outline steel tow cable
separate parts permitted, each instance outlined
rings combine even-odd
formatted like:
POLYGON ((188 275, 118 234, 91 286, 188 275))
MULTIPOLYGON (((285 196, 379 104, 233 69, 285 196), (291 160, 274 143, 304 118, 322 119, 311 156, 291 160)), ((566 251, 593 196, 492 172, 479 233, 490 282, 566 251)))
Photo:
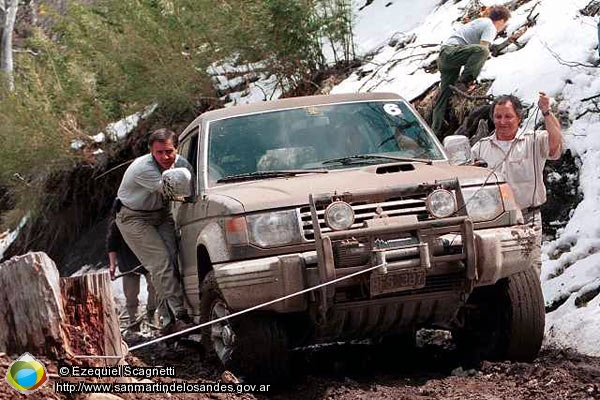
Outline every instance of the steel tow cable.
POLYGON ((370 267, 336 279, 290 294, 284 296, 228 315, 191 327, 181 331, 177 332, 130 347, 128 350, 131 351, 139 349, 155 343, 188 333, 195 330, 238 316, 293 297, 324 287, 328 286, 373 270, 380 268, 387 264, 378 264, 378 265, 370 267))
MULTIPOLYGON (((284 296, 225 316, 200 324, 194 326, 181 331, 157 338, 131 347, 127 347, 127 352, 136 350, 174 337, 179 336, 204 327, 235 317, 293 297, 340 282, 342 281, 379 268, 387 264, 379 264, 330 281, 290 294, 284 296)), ((111 359, 121 359, 125 357, 123 356, 82 355, 75 355, 74 358, 90 359, 94 358, 111 359)))

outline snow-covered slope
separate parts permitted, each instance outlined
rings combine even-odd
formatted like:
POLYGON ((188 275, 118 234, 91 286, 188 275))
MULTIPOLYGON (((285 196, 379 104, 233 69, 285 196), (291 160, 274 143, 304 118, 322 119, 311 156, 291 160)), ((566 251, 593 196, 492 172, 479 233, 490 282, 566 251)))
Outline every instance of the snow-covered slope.
MULTIPOLYGON (((543 245, 542 281, 546 305, 554 305, 546 320, 546 344, 569 347, 590 355, 600 356, 600 275, 600 156, 600 113, 584 112, 595 107, 593 102, 585 99, 600 93, 600 69, 592 64, 598 60, 596 19, 581 15, 579 11, 588 4, 590 0, 531 0, 515 11, 506 29, 510 34, 523 24, 529 14, 539 14, 537 21, 518 41, 526 45, 520 49, 512 44, 508 53, 488 60, 479 78, 494 80, 489 93, 496 95, 511 93, 517 95, 530 104, 536 101, 539 91, 545 91, 558 102, 558 108, 568 114, 572 124, 564 133, 566 144, 582 160, 580 184, 583 200, 574 211, 568 225, 559 231, 557 240, 543 245)), ((428 74, 421 68, 436 59, 440 44, 450 33, 455 22, 473 2, 468 0, 456 2, 450 1, 436 8, 436 1, 389 0, 375 1, 358 13, 358 49, 368 49, 375 43, 386 43, 392 36, 395 42, 414 35, 416 39, 402 48, 385 45, 371 61, 335 88, 332 93, 367 91, 390 91, 399 93, 410 100, 439 80, 439 74, 428 74), (387 16, 385 4, 390 3, 404 14, 395 26, 387 16), (409 13, 414 13, 413 18, 406 18, 409 13), (423 21, 415 27, 413 21, 423 21), (433 7, 433 11, 423 17, 433 7)), ((508 1, 481 1, 485 6, 508 1)))
POLYGON ((373 51, 387 43, 389 38, 395 36, 402 36, 402 34, 419 26, 424 20, 436 7, 440 0, 421 0, 417 1, 403 0, 398 1, 380 0, 374 0, 369 5, 367 0, 354 0, 353 5, 355 25, 353 30, 357 52, 362 55, 373 51))

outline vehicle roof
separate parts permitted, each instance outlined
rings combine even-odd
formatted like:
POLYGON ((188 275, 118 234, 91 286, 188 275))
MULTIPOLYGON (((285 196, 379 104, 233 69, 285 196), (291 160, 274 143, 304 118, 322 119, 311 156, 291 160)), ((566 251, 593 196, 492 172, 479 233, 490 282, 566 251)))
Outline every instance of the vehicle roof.
POLYGON ((201 121, 211 121, 233 116, 248 114, 259 112, 311 106, 338 103, 343 102, 377 100, 396 99, 402 99, 401 96, 395 93, 350 93, 346 94, 323 95, 296 97, 280 99, 272 101, 258 102, 250 104, 230 107, 206 112, 197 117, 183 132, 180 139, 184 137, 192 127, 201 123, 201 121))

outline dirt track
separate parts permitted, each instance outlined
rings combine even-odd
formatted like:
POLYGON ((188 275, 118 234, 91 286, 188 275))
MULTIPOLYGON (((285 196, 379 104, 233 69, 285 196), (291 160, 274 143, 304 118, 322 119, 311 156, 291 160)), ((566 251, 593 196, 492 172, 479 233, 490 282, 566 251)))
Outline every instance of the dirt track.
MULTIPOLYGON (((534 363, 483 362, 480 368, 466 371, 459 365, 458 355, 452 349, 431 345, 420 348, 412 355, 396 353, 388 347, 365 344, 329 346, 315 350, 303 350, 294 353, 293 362, 295 380, 287 387, 271 393, 266 397, 255 393, 255 397, 262 399, 451 399, 600 399, 600 358, 587 357, 564 351, 545 349, 534 363)), ((166 356, 176 366, 183 379, 200 379, 218 380, 222 371, 213 363, 203 362, 202 352, 194 352, 186 345, 166 356)), ((157 353, 147 352, 139 355, 139 361, 153 363, 150 357, 160 357, 157 353)))
MULTIPOLYGON (((375 363, 367 362, 354 371, 321 377, 310 375, 304 377, 292 390, 272 397, 279 399, 319 398, 326 399, 442 399, 600 399, 600 359, 594 359, 553 351, 544 351, 534 364, 500 362, 494 363, 484 362, 479 370, 457 370, 457 365, 450 355, 441 356, 432 353, 418 354, 411 360, 398 360, 398 364, 387 362, 375 363)), ((360 363, 362 357, 356 356, 355 362, 360 363)))
MULTIPOLYGON (((240 397, 247 399, 334 399, 339 400, 364 399, 600 399, 600 358, 587 357, 560 350, 544 350, 534 363, 483 362, 480 369, 466 371, 460 368, 457 356, 453 351, 436 346, 429 346, 419 349, 411 356, 395 353, 388 348, 365 344, 335 345, 313 350, 296 351, 293 360, 295 380, 287 387, 272 391, 268 395, 246 394, 240 397)), ((218 366, 205 360, 203 353, 194 343, 188 342, 173 346, 157 346, 139 352, 136 357, 128 357, 130 363, 140 365, 171 365, 176 367, 177 374, 175 380, 193 382, 213 382, 220 379, 222 372, 218 366)), ((19 398, 3 379, 9 362, 8 357, 0 357, 0 398, 19 398)), ((169 399, 225 399, 240 398, 232 394, 172 394, 169 399)), ((56 395, 48 384, 41 391, 27 397, 28 399, 63 398, 85 399, 83 395, 68 397, 56 395)), ((165 398, 160 395, 131 395, 121 395, 126 399, 140 399, 165 398)), ((50 371, 56 367, 46 365, 50 371)))

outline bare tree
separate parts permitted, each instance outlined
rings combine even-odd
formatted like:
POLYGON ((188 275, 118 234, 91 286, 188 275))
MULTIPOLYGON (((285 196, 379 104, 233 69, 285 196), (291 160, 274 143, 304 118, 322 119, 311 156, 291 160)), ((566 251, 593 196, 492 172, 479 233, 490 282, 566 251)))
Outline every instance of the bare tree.
POLYGON ((18 7, 18 0, 0 0, 0 11, 1 15, 0 19, 2 23, 2 36, 0 46, 0 69, 6 76, 9 90, 14 92, 13 60, 13 52, 12 45, 13 33, 18 7))

